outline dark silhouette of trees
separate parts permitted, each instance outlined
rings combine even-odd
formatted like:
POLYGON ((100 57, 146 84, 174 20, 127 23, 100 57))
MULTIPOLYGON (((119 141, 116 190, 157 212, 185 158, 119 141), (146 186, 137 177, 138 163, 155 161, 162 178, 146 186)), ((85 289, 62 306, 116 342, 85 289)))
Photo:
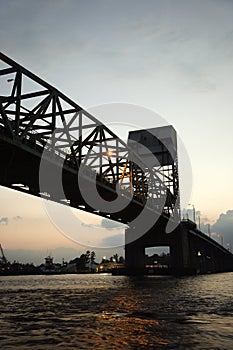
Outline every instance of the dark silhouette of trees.
POLYGON ((96 256, 96 253, 93 251, 92 250, 90 257, 91 263, 94 264, 96 256))
POLYGON ((125 260, 123 256, 120 256, 119 259, 119 263, 123 263, 121 264, 125 263, 125 260))
POLYGON ((84 254, 86 258, 86 263, 88 264, 90 261, 90 257, 91 253, 88 249, 86 252, 86 254, 84 254))

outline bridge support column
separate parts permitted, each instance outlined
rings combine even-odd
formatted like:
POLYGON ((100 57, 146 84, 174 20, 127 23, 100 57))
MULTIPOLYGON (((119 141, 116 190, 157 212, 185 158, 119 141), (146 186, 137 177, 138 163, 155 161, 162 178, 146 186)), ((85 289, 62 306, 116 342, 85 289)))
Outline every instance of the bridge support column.
POLYGON ((132 244, 127 244, 125 247, 125 256, 126 274, 129 275, 143 275, 144 273, 145 259, 145 248, 137 244, 131 243, 132 244))
MULTIPOLYGON (((144 245, 139 241, 141 240, 137 240, 130 243, 126 242, 125 249, 125 258, 126 274, 129 275, 142 275, 144 274, 145 264, 145 249, 144 245)), ((127 237, 132 237, 131 234, 133 234, 133 230, 131 229, 127 229, 126 240, 127 242, 127 237)))
POLYGON ((171 233, 170 249, 171 259, 171 270, 172 274, 177 275, 183 275, 192 274, 196 273, 196 270, 195 265, 194 267, 190 258, 190 247, 187 230, 180 224, 175 230, 175 231, 171 233))

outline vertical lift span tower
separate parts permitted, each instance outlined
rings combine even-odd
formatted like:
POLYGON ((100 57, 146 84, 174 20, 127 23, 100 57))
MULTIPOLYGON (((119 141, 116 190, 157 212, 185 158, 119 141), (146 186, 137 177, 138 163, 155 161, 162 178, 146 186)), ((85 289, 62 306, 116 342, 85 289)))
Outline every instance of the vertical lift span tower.
POLYGON ((133 131, 129 131, 128 142, 129 147, 142 159, 147 168, 142 169, 136 165, 132 165, 132 186, 134 194, 142 198, 146 205, 148 198, 153 205, 155 221, 150 229, 141 235, 139 231, 134 237, 134 230, 131 226, 126 232, 126 244, 125 248, 126 260, 126 269, 129 274, 139 274, 143 272, 144 268, 145 248, 149 247, 165 245, 172 247, 172 234, 166 234, 166 227, 169 219, 176 221, 180 219, 179 184, 178 168, 177 145, 177 138, 175 129, 171 125, 162 127, 133 131), (150 177, 151 170, 156 174, 157 179, 150 177))

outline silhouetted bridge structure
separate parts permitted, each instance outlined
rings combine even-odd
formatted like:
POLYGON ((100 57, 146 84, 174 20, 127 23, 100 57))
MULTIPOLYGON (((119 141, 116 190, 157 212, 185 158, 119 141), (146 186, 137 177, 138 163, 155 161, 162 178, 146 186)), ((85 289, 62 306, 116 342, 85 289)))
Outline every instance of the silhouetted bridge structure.
POLYGON ((52 86, 0 52, 0 160, 2 164, 0 174, 0 185, 96 214, 129 225, 125 237, 126 268, 128 274, 141 274, 144 270, 145 247, 170 245, 172 272, 180 274, 233 271, 233 255, 222 246, 198 230, 194 222, 188 221, 180 221, 179 192, 179 184, 175 130, 170 126, 130 132, 127 145, 108 128, 93 116, 52 86))

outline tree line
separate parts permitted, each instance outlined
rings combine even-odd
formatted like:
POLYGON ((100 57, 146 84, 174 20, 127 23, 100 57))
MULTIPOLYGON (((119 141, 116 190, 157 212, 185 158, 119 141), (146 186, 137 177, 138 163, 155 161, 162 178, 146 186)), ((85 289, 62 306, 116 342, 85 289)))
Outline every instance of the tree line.
MULTIPOLYGON (((86 252, 80 255, 80 257, 76 257, 76 258, 69 261, 69 264, 76 264, 77 268, 80 269, 85 269, 85 266, 86 268, 88 264, 92 265, 95 263, 96 255, 95 251, 93 251, 87 250, 86 252)), ((108 258, 107 257, 103 257, 101 263, 115 262, 118 263, 124 263, 125 260, 124 260, 123 256, 120 256, 119 258, 118 254, 114 254, 108 258)))

